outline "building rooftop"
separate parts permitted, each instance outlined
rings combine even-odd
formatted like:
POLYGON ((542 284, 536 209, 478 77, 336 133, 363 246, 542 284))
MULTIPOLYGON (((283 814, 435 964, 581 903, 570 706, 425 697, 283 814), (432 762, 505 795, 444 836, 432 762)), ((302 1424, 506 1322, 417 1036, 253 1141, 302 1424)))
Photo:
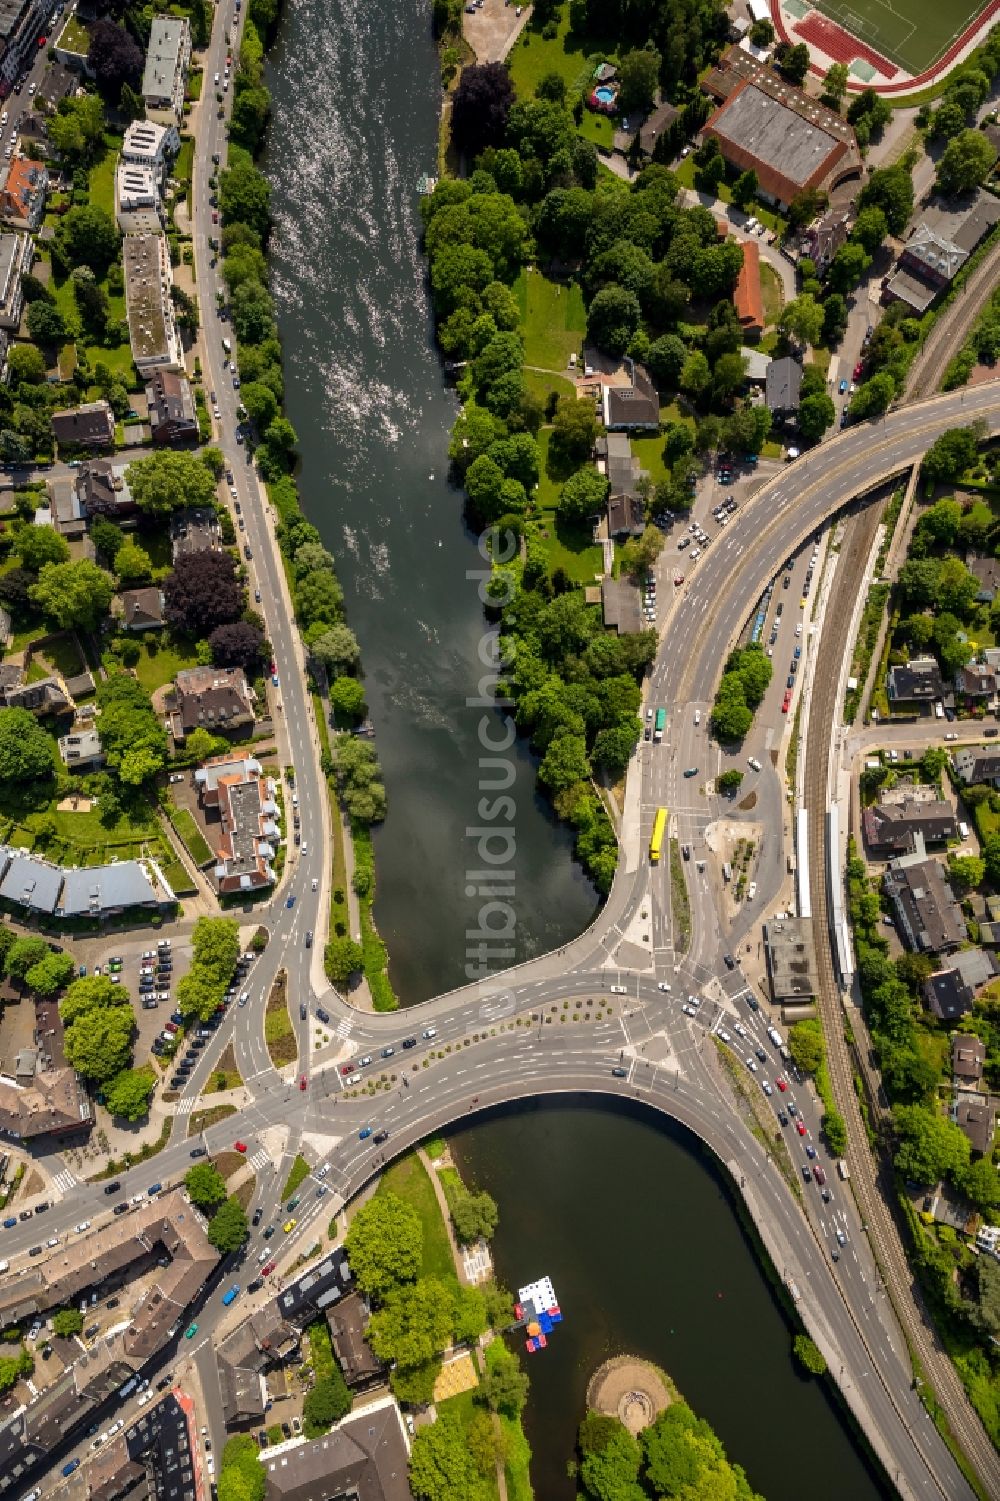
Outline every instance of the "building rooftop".
POLYGON ((163 595, 156 585, 122 591, 123 617, 125 626, 131 629, 146 627, 159 626, 164 623, 163 607, 163 595))
POLYGON ((801 1003, 816 995, 818 988, 818 976, 812 918, 788 918, 765 924, 764 937, 768 970, 773 998, 778 1003, 801 1003))
POLYGON ((100 400, 74 408, 52 412, 51 423, 56 441, 62 446, 113 447, 115 425, 112 410, 106 401, 100 400))
POLYGON ((197 667, 179 672, 167 705, 170 711, 172 731, 176 739, 181 739, 200 726, 216 732, 243 728, 253 723, 254 715, 250 690, 242 668, 197 667))
POLYGON ((754 163, 763 190, 782 201, 788 201, 794 193, 823 180, 846 152, 843 131, 832 128, 831 112, 817 105, 810 110, 806 95, 788 86, 782 99, 779 90, 764 89, 759 79, 739 83, 706 124, 705 131, 719 139, 725 155, 738 155, 741 162, 754 163))
POLYGON ((80 869, 67 869, 57 912, 66 917, 105 915, 132 907, 156 907, 160 898, 143 862, 136 860, 126 860, 114 864, 80 869))
POLYGON ((164 282, 169 273, 165 237, 157 232, 124 236, 123 245, 125 288, 131 348, 136 361, 160 358, 166 360, 172 356, 173 328, 165 307, 168 295, 164 282))
POLYGON ((738 319, 745 330, 758 333, 762 332, 764 327, 764 316, 760 269, 759 247, 755 241, 747 240, 742 246, 743 258, 733 295, 733 299, 738 319))
POLYGON ((317 1440, 282 1445, 279 1452, 265 1451, 261 1457, 266 1477, 265 1501, 374 1501, 413 1501, 408 1481, 409 1444, 400 1411, 393 1397, 385 1397, 344 1418, 329 1434, 317 1440))
POLYGON ((991 1150, 995 1125, 993 1107, 988 1103, 980 1103, 961 1099, 954 1107, 954 1120, 970 1142, 972 1151, 983 1156, 991 1150))
POLYGON ((765 391, 765 400, 769 410, 778 413, 796 413, 799 407, 802 378, 802 365, 796 360, 788 356, 772 360, 766 372, 765 391))
POLYGON ((186 47, 188 20, 165 16, 153 16, 141 88, 142 97, 152 100, 171 98, 181 57, 186 47))
POLYGON ((967 1081, 977 1081, 982 1078, 986 1052, 986 1045, 979 1037, 969 1033, 957 1032, 952 1038, 952 1072, 955 1077, 967 1081))
POLYGON ((889 698, 901 701, 927 701, 940 697, 945 689, 939 665, 934 657, 912 658, 908 663, 890 667, 887 677, 887 689, 889 698))
POLYGON ((951 804, 942 800, 922 801, 908 800, 896 803, 882 803, 863 809, 862 818, 866 842, 871 850, 901 854, 910 853, 915 847, 915 835, 922 834, 925 843, 944 841, 954 836, 957 830, 957 822, 951 804))
POLYGON ((919 952, 935 953, 958 947, 966 939, 966 930, 960 907, 954 897, 943 867, 937 860, 906 856, 891 861, 885 873, 884 880, 886 891, 894 903, 897 918, 911 948, 919 952))
POLYGON ((29 1082, 0 1076, 0 1131, 19 1140, 26 1140, 52 1132, 74 1130, 91 1122, 90 1103, 72 1067, 34 1073, 29 1082))
POLYGON ((353 1289, 353 1281, 343 1245, 333 1249, 328 1256, 282 1290, 275 1301, 281 1318, 290 1321, 311 1317, 323 1311, 353 1289))
POLYGON ((604 421, 606 429, 619 428, 659 428, 659 398, 652 380, 642 366, 630 360, 625 360, 631 379, 629 385, 625 386, 604 384, 603 389, 603 405, 604 421))

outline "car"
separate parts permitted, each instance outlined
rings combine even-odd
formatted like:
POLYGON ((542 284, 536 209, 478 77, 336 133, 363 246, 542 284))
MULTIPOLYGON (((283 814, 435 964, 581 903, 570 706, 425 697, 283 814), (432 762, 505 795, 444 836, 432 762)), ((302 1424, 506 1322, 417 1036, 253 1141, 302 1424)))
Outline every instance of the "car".
POLYGON ((801 637, 802 633, 802 623, 798 622, 795 628, 795 633, 796 637, 801 637))
POLYGON ((792 696, 792 690, 786 688, 783 698, 781 708, 781 712, 787 714, 789 710, 792 696))
POLYGON ((783 1110, 779 1110, 778 1117, 779 1122, 782 1127, 787 1127, 789 1123, 789 1118, 783 1110))
POLYGON ((669 982, 658 982, 658 989, 663 992, 671 992, 671 986, 669 982))
POLYGON ((381 1058, 387 1059, 393 1056, 395 1051, 394 1047, 390 1045, 381 1050, 381 1058))
POLYGON ((369 1126, 364 1126, 359 1131, 358 1135, 360 1140, 364 1140, 372 1136, 373 1132, 372 1128, 369 1126))
POLYGON ((770 1098, 773 1094, 773 1088, 768 1080, 765 1079, 761 1081, 762 1083, 762 1088, 765 1094, 770 1098))
POLYGON ((803 1138, 806 1134, 806 1128, 804 1122, 800 1119, 796 1119, 796 1127, 798 1134, 803 1138))
POLYGON ((1000 733, 997 727, 988 727, 984 729, 983 733, 986 738, 996 738, 1000 733))
POLYGON ((844 1231, 839 1228, 836 1232, 836 1238, 838 1245, 842 1247, 846 1245, 846 1235, 844 1231))
POLYGON ((794 1100, 789 1100, 787 1104, 787 1108, 791 1116, 796 1116, 798 1112, 797 1107, 794 1100))
POLYGON ((241 1154, 245 1154, 247 1151, 247 1147, 246 1143, 240 1140, 234 1142, 234 1149, 241 1154))
POLYGON ((847 379, 845 378, 839 382, 839 393, 844 396, 847 393, 849 384, 847 379))
POLYGON ((381 1144, 388 1139, 389 1133, 387 1129, 381 1129, 373 1135, 373 1143, 377 1144, 381 1144))
POLYGON ((362 1083, 362 1076, 358 1073, 352 1073, 346 1080, 346 1084, 353 1086, 362 1083))
POLYGON ((285 904, 287 909, 291 909, 294 907, 296 898, 294 894, 288 896, 285 904))
POLYGON ((745 1061, 747 1066, 751 1072, 756 1073, 758 1067, 756 1062, 752 1057, 748 1056, 745 1061))
POLYGON ((104 1186, 104 1193, 107 1195, 111 1195, 120 1192, 122 1187, 121 1182, 116 1180, 104 1186))
POLYGON ((751 882, 747 889, 747 901, 752 901, 756 895, 757 887, 757 882, 751 882))
POLYGON ((296 1226, 297 1221, 293 1218, 286 1221, 283 1226, 283 1232, 287 1235, 291 1233, 296 1226))
POLYGON ((795 682, 795 678, 792 674, 788 674, 786 682, 786 689, 790 691, 794 689, 795 682))
POLYGON ((856 381, 861 379, 863 374, 863 361, 858 361, 855 366, 853 372, 853 379, 856 381))
POLYGON ((956 732, 949 732, 945 734, 944 738, 946 742, 955 741, 959 738, 956 732))
POLYGON ((307 930, 305 934, 304 943, 305 948, 308 949, 312 947, 313 939, 313 930, 307 930))
POLYGON ((622 1078, 627 1078, 628 1074, 628 1070, 626 1068, 619 1066, 614 1066, 611 1071, 613 1077, 622 1078))
POLYGON ((252 550, 249 545, 244 545, 244 555, 246 560, 248 561, 252 560, 253 555, 252 550))
POLYGON ((726 953, 724 956, 724 962, 727 969, 731 971, 735 968, 736 961, 732 954, 726 953))
POLYGON ((299 1078, 299 1087, 300 1091, 304 1091, 307 1089, 308 1081, 306 1075, 302 1074, 299 1078))
POLYGON ((675 586, 679 586, 683 585, 684 581, 684 575, 679 573, 674 576, 674 581, 675 586))
POLYGON ((403 1050, 408 1050, 417 1046, 418 1039, 415 1037, 410 1037, 403 1040, 402 1044, 403 1050))
POLYGON ((807 1164, 802 1164, 802 1171, 803 1179, 807 1182, 811 1181, 812 1175, 811 1167, 807 1164))
MULTIPOLYGON (((270 1260, 261 1268, 261 1275, 265 1277, 271 1274, 275 1270, 276 1264, 276 1260, 270 1260)), ((273 1234, 273 1226, 272 1229, 273 1234)))
POLYGON ((684 1013, 690 1016, 697 1016, 697 1008, 689 1003, 685 1003, 682 1009, 684 1013))
POLYGON ((784 1078, 778 1077, 775 1081, 778 1089, 783 1093, 787 1091, 787 1083, 784 1078))
POLYGON ((697 776, 698 772, 698 767, 686 767, 683 774, 685 778, 691 778, 697 776))
POLYGON ((825 1170, 819 1163, 814 1168, 814 1178, 821 1186, 825 1184, 826 1180, 825 1170))
MULTIPOLYGON (((437 1036, 437 1030, 434 1026, 423 1030, 422 1036, 424 1040, 431 1040, 437 1036)), ((611 988, 613 992, 616 988, 613 986, 611 988)))
POLYGON ((82 1233, 89 1229, 91 1225, 90 1219, 79 1222, 74 1228, 76 1233, 82 1233))
POLYGON ((185 1332, 185 1338, 191 1339, 198 1333, 198 1325, 196 1322, 192 1322, 185 1332))
POLYGON ((279 686, 279 678, 277 673, 272 673, 271 678, 272 685, 276 687, 279 686))
POLYGON ((117 1204, 114 1208, 114 1215, 117 1216, 128 1212, 129 1205, 125 1202, 117 1204))
POLYGON ((682 847, 682 856, 684 861, 689 861, 691 856, 690 846, 685 843, 682 847))

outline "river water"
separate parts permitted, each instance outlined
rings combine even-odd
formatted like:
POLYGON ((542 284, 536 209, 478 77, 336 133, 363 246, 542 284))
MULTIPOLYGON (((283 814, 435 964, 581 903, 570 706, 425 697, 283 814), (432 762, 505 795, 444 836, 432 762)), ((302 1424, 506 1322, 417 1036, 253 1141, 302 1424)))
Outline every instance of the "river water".
MULTIPOLYGON (((274 187, 273 279, 285 352, 288 413, 300 437, 303 505, 337 559, 350 621, 361 641, 369 700, 389 795, 389 817, 376 836, 378 925, 390 949, 392 978, 405 1004, 463 983, 482 899, 468 873, 484 866, 469 830, 481 827, 481 735, 497 735, 495 718, 473 703, 488 660, 475 571, 483 567, 474 538, 462 528, 461 496, 446 484, 446 448, 455 410, 434 350, 419 240, 418 179, 435 168, 439 95, 427 0, 395 7, 350 0, 290 3, 268 65, 275 110, 264 164, 274 187)), ((461 1160, 500 1202, 499 1271, 512 1286, 548 1272, 565 1300, 567 1321, 533 1370, 526 1422, 536 1455, 533 1473, 539 1501, 569 1501, 575 1490, 564 1474, 590 1370, 608 1352, 633 1349, 661 1362, 772 1499, 788 1489, 785 1474, 807 1475, 813 1500, 878 1495, 833 1408, 791 1369, 788 1331, 714 1175, 684 1144, 684 1135, 595 1109, 518 1110, 462 1134, 461 1160)), ((595 892, 571 859, 570 839, 534 793, 534 765, 522 743, 508 750, 516 809, 509 825, 515 960, 546 950, 581 931, 596 910, 595 892)))

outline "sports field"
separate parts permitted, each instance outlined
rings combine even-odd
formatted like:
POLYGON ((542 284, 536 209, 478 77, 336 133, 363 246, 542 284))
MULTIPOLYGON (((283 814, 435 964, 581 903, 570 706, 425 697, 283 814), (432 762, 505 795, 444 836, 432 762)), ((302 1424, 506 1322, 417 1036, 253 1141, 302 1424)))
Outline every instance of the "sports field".
POLYGON ((918 75, 931 66, 987 7, 987 0, 811 0, 814 8, 837 23, 869 47, 912 75, 918 75))

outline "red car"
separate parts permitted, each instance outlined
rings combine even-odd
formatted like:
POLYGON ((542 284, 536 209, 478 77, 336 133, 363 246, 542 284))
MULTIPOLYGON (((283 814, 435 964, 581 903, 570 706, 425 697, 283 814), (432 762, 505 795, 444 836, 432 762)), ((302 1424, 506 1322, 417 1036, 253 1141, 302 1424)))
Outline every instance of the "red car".
POLYGON ((218 213, 217 211, 213 211, 212 216, 212 220, 213 224, 218 224, 219 220, 218 213))
POLYGON ((299 1089, 304 1092, 307 1088, 307 1078, 303 1073, 299 1079, 299 1089))
POLYGON ((276 1266, 276 1260, 271 1260, 265 1264, 261 1271, 261 1275, 264 1276, 270 1275, 274 1270, 276 1266))
POLYGON ((787 1084, 785 1080, 779 1077, 775 1081, 779 1091, 784 1092, 787 1090, 787 1084))
POLYGON ((801 1120, 796 1120, 796 1128, 799 1135, 804 1137, 806 1134, 806 1128, 804 1124, 801 1120))
POLYGON ((679 574, 674 577, 674 582, 675 586, 681 586, 684 581, 684 575, 679 574))
POLYGON ((350 1062, 340 1065, 340 1072, 343 1076, 347 1077, 354 1071, 354 1067, 353 1063, 350 1062))
POLYGON ((787 714, 789 710, 792 694, 791 690, 786 690, 782 702, 782 712, 787 714))
POLYGON ((863 374, 863 362, 859 361, 855 366, 853 372, 853 379, 856 381, 860 380, 863 374))
POLYGON ((237 1152, 244 1154, 247 1152, 247 1144, 239 1140, 238 1140, 234 1143, 234 1147, 237 1152))

